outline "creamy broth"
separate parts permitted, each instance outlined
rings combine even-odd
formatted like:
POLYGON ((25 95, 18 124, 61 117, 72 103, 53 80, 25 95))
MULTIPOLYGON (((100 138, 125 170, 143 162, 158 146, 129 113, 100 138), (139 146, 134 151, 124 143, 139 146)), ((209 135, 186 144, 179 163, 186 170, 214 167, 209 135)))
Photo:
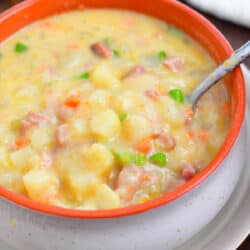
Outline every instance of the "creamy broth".
POLYGON ((203 169, 217 153, 224 140, 228 130, 230 106, 224 84, 220 83, 202 98, 195 113, 183 99, 216 65, 202 48, 185 34, 172 26, 151 17, 136 13, 116 10, 81 10, 67 13, 41 20, 16 33, 10 38, 0 44, 0 82, 1 86, 0 101, 0 184, 8 189, 42 203, 71 208, 92 210, 122 207, 145 202, 158 197, 185 183, 203 169))

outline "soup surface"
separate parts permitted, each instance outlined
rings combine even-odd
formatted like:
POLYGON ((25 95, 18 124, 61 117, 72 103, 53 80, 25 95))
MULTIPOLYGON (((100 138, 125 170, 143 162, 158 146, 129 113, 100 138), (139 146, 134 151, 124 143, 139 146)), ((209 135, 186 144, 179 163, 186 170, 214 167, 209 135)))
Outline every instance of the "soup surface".
POLYGON ((214 67, 214 63, 202 48, 179 30, 157 19, 136 13, 116 10, 81 10, 67 13, 39 21, 27 27, 0 44, 0 81, 1 85, 0 102, 0 185, 39 202, 70 208, 91 210, 115 208, 146 202, 173 190, 189 180, 205 167, 214 156, 222 144, 228 129, 230 107, 227 97, 226 89, 222 83, 213 88, 202 99, 195 114, 183 99, 214 67))

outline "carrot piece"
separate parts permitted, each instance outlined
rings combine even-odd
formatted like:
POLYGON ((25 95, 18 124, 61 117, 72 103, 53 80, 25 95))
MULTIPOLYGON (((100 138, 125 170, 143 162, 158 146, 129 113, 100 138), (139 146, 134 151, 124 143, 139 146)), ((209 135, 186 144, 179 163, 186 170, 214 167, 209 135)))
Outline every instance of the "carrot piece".
POLYGON ((208 134, 206 132, 202 130, 202 132, 201 130, 198 134, 198 136, 203 142, 204 140, 204 142, 208 140, 208 134))
POLYGON ((191 140, 194 136, 194 132, 192 130, 188 130, 187 133, 187 135, 191 140))
POLYGON ((17 139, 16 137, 15 144, 15 150, 18 150, 24 147, 27 143, 24 138, 20 137, 18 137, 17 139))
POLYGON ((66 100, 65 98, 64 105, 69 107, 72 108, 77 108, 80 104, 80 96, 78 95, 71 95, 73 96, 69 96, 66 100))
POLYGON ((151 150, 151 139, 149 138, 144 138, 146 139, 142 139, 136 146, 137 151, 138 151, 144 154, 148 154, 151 150))
POLYGON ((189 107, 185 109, 185 125, 187 125, 187 126, 191 124, 193 117, 193 110, 189 107))
POLYGON ((148 174, 145 174, 143 177, 143 181, 150 181, 151 178, 150 177, 148 174))
POLYGON ((225 113, 229 113, 231 108, 231 107, 229 102, 224 102, 222 105, 222 109, 225 113))

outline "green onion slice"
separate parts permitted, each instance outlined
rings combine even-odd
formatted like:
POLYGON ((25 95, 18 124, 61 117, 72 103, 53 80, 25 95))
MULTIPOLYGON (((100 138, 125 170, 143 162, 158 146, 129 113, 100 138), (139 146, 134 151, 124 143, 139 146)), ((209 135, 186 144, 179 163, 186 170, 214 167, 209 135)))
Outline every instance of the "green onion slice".
POLYGON ((168 160, 166 154, 162 152, 159 152, 152 154, 149 159, 150 162, 159 166, 163 167, 167 165, 168 160))
POLYGON ((22 43, 18 42, 15 46, 15 50, 17 53, 21 53, 25 52, 28 48, 28 46, 22 43))
POLYGON ((184 98, 181 90, 179 89, 173 89, 169 91, 170 96, 177 102, 182 103, 184 103, 184 98))

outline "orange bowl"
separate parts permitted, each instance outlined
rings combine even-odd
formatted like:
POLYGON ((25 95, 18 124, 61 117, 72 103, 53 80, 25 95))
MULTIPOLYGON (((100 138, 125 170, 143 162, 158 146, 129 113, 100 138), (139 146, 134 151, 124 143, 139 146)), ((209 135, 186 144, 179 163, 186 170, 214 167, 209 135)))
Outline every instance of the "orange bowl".
MULTIPOLYGON (((0 15, 0 26, 1 30, 0 37, 0 42, 21 28, 35 21, 48 16, 75 9, 84 8, 111 8, 131 10, 139 12, 153 16, 177 27, 185 32, 200 44, 210 55, 214 59, 216 63, 220 63, 231 54, 233 50, 228 42, 220 32, 205 18, 190 8, 174 0, 127 0, 125 1, 115 0, 27 0, 0 15)), ((149 210, 169 203, 180 197, 195 187, 205 179, 221 165, 232 148, 239 134, 244 119, 245 107, 245 91, 243 75, 239 67, 234 72, 229 75, 225 80, 232 103, 231 121, 230 128, 224 143, 217 154, 207 166, 190 181, 171 192, 166 194, 161 197, 145 203, 117 209, 92 211, 78 210, 69 209, 46 205, 30 200, 20 195, 14 193, 0 186, 0 195, 5 198, 17 204, 34 210, 53 215, 68 217, 85 218, 105 218, 131 215, 149 210)))

